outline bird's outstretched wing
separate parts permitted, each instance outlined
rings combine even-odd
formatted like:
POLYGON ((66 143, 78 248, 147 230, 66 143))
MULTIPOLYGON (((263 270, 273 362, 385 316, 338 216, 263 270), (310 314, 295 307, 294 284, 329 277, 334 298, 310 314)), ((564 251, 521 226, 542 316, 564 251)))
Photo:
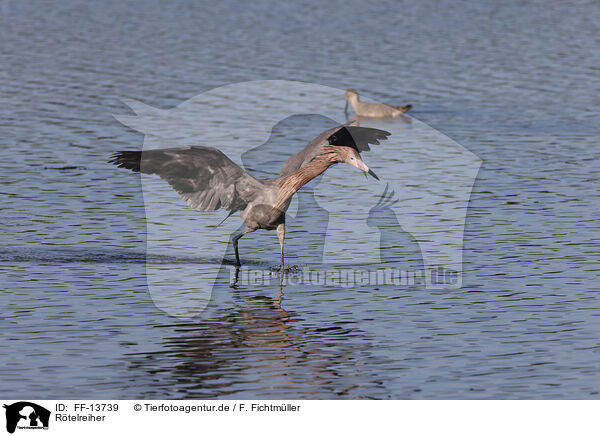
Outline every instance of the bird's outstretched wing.
POLYGON ((323 132, 314 139, 301 151, 291 156, 284 164, 280 173, 281 176, 288 176, 312 160, 322 152, 325 145, 333 145, 348 146, 354 148, 360 152, 370 150, 369 144, 378 145, 380 140, 385 140, 392 133, 382 130, 373 128, 354 126, 349 123, 334 127, 323 132))
POLYGON ((140 151, 123 151, 115 153, 109 162, 121 167, 148 174, 156 174, 169 183, 187 203, 191 207, 201 211, 214 211, 221 208, 234 212, 238 210, 243 210, 261 188, 259 181, 251 176, 216 148, 196 146, 140 151))
POLYGON ((359 152, 366 151, 370 151, 369 144, 378 145, 380 140, 385 140, 392 134, 384 130, 374 128, 354 126, 340 126, 340 128, 334 132, 327 138, 330 145, 346 146, 354 148, 359 152))

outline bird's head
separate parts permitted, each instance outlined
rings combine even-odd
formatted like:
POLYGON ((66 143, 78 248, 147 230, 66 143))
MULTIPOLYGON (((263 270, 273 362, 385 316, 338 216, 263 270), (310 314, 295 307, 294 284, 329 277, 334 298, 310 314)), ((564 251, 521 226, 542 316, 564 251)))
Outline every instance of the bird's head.
POLYGON ((358 92, 353 89, 348 89, 345 94, 345 107, 344 112, 347 113, 348 109, 348 103, 353 101, 358 101, 358 92))
POLYGON ((374 177, 376 180, 380 180, 375 173, 365 164, 357 150, 351 147, 343 146, 328 146, 326 151, 329 159, 335 163, 346 163, 355 167, 374 177))
POLYGON ((355 149, 348 147, 339 147, 342 149, 341 153, 345 154, 345 159, 342 161, 357 168, 372 176, 377 180, 380 180, 375 173, 366 165, 362 159, 360 154, 355 149))
POLYGON ((350 131, 346 127, 342 127, 328 137, 327 141, 326 152, 330 155, 330 159, 336 163, 346 163, 359 169, 379 180, 375 173, 364 163, 359 152, 359 149, 350 131))
POLYGON ((345 93, 345 100, 348 101, 355 97, 358 97, 358 94, 356 90, 352 89, 348 89, 345 93))

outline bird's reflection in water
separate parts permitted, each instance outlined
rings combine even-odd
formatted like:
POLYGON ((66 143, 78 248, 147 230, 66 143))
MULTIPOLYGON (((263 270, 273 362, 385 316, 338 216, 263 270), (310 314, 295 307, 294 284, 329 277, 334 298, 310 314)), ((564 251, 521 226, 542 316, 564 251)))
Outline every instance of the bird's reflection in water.
MULTIPOLYGON (((147 398, 229 398, 239 396, 245 398, 362 398, 385 389, 378 375, 364 374, 365 361, 369 359, 369 350, 375 348, 369 342, 371 336, 351 322, 320 317, 305 319, 284 308, 285 291, 306 292, 297 286, 293 289, 283 288, 278 271, 268 283, 253 285, 239 281, 239 272, 230 261, 223 260, 208 306, 194 321, 158 327, 165 330, 160 350, 130 355, 130 365, 141 391, 140 396, 147 398)), ((274 128, 272 138, 261 146, 243 155, 244 165, 258 176, 272 177, 280 174, 282 162, 288 162, 290 152, 297 153, 305 147, 305 138, 336 125, 331 120, 317 116, 299 116, 284 120, 274 128), (294 148, 281 147, 282 143, 296 144, 294 148), (282 135, 294 140, 283 140, 282 135)), ((291 241, 293 248, 317 263, 322 260, 323 244, 329 214, 314 200, 313 183, 298 200, 298 212, 289 230, 303 233, 304 239, 309 238, 310 244, 291 241)), ((368 143, 376 143, 388 136, 388 132, 375 129, 358 129, 348 126, 355 136, 352 142, 360 151, 369 150, 368 143)), ((245 259, 245 265, 253 269, 268 272, 273 263, 267 254, 261 250, 263 260, 245 259)), ((308 146, 308 151, 325 147, 330 142, 339 140, 327 129, 308 146)), ((306 161, 314 162, 309 155, 300 155, 286 171, 293 172, 306 161)), ((377 398, 386 398, 384 392, 377 398)))
MULTIPOLYGON (((365 361, 369 359, 369 335, 355 326, 347 323, 320 321, 308 321, 295 312, 284 309, 286 288, 280 286, 278 278, 260 289, 241 285, 236 289, 229 288, 230 272, 224 267, 213 293, 213 300, 201 319, 164 326, 168 331, 160 350, 130 356, 130 365, 137 384, 146 398, 365 398, 363 391, 373 394, 373 389, 384 391, 383 384, 372 375, 363 374, 365 361)), ((382 392, 379 398, 387 396, 382 392)))

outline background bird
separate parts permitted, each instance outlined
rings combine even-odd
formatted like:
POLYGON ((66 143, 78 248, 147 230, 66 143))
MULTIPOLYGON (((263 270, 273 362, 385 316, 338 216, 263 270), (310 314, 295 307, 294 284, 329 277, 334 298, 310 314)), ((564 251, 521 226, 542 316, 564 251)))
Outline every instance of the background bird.
POLYGON ((342 125, 324 132, 308 144, 303 151, 290 157, 284 165, 280 177, 268 179, 255 179, 216 148, 196 146, 143 151, 123 151, 115 153, 109 162, 121 167, 148 174, 157 174, 171 185, 189 206, 200 211, 214 211, 222 207, 232 214, 241 210, 241 218, 245 225, 244 231, 232 238, 237 266, 241 265, 238 248, 238 240, 244 235, 259 229, 276 231, 280 241, 282 270, 284 263, 285 215, 293 196, 301 187, 336 163, 345 162, 378 179, 374 172, 364 163, 359 153, 369 149, 369 144, 377 144, 391 134, 386 131, 372 128, 342 125))
POLYGON ((404 113, 413 107, 409 104, 404 106, 396 106, 379 103, 364 102, 359 100, 359 96, 356 90, 352 89, 348 89, 345 94, 345 113, 348 114, 348 103, 350 103, 358 116, 365 117, 383 118, 396 117, 404 113))

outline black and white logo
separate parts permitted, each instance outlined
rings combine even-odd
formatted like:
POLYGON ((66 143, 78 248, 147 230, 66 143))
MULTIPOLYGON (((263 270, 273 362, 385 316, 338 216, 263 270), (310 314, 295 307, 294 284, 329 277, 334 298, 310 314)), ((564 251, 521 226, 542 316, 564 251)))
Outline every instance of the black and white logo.
POLYGON ((14 433, 16 429, 48 429, 49 421, 51 412, 43 407, 31 402, 22 401, 7 405, 2 406, 6 409, 6 428, 9 433, 14 433))

